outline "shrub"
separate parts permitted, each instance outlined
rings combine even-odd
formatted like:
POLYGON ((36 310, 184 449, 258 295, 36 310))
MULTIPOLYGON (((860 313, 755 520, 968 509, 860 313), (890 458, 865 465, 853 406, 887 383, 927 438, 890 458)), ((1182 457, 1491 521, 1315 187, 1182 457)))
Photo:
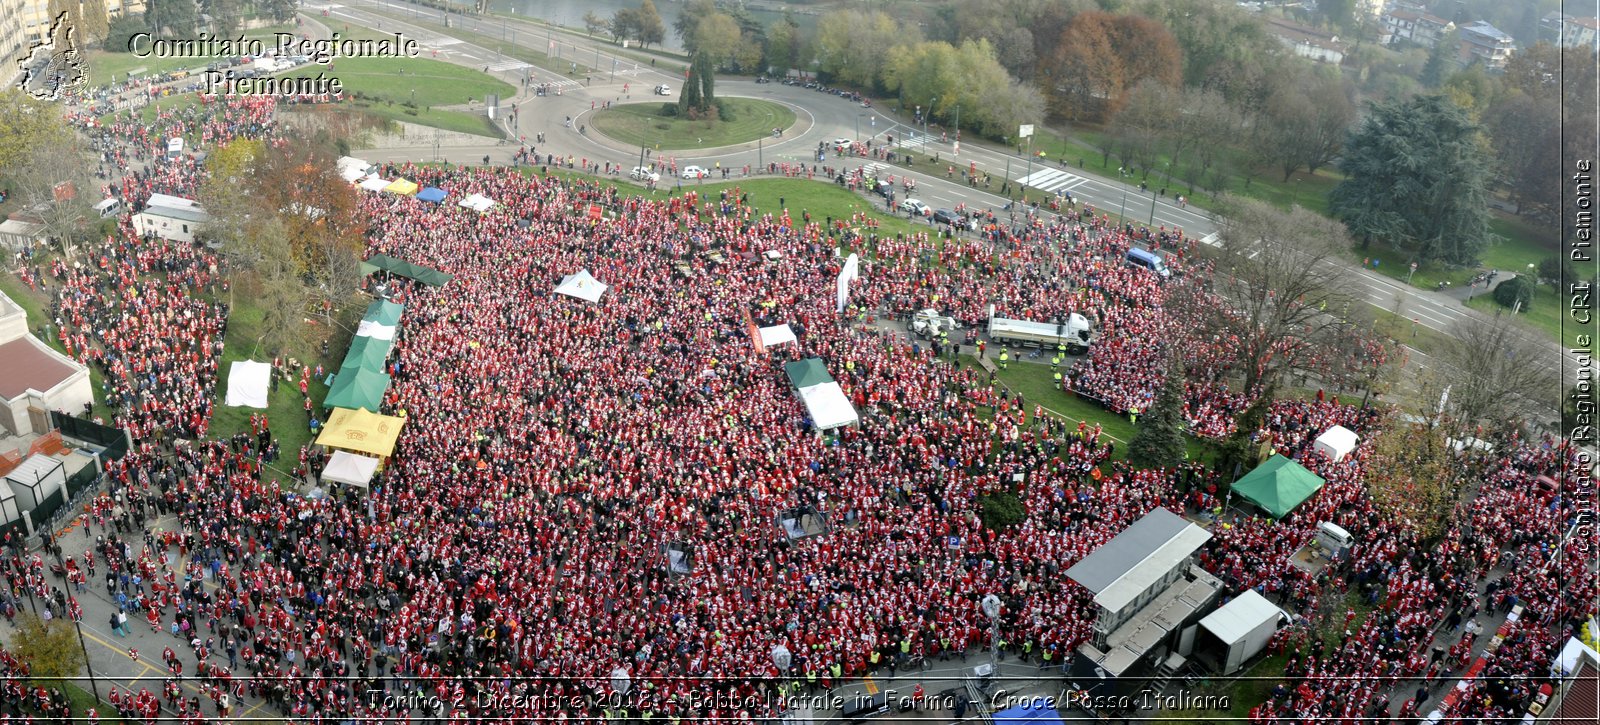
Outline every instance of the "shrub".
POLYGON ((1009 491, 1001 491, 978 496, 980 506, 979 518, 986 527, 992 530, 1002 530, 1020 523, 1026 518, 1026 510, 1018 495, 1009 491))
POLYGON ((725 121, 732 121, 735 117, 734 107, 725 100, 720 98, 715 100, 714 104, 718 119, 725 121))
POLYGON ((679 113, 679 109, 677 103, 664 103, 657 114, 663 117, 672 118, 677 117, 679 113))
POLYGON ((1493 292, 1493 298, 1500 305, 1507 308, 1517 308, 1520 301, 1520 310, 1525 313, 1531 304, 1535 286, 1532 280, 1525 276, 1517 276, 1498 285, 1493 292))

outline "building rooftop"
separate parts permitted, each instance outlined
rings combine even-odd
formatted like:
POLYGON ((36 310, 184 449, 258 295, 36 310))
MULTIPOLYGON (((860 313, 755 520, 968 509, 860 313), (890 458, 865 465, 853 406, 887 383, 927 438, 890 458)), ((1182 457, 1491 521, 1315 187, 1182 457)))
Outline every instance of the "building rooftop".
POLYGON ((20 397, 28 390, 49 391, 77 372, 75 368, 61 360, 33 336, 25 336, 0 344, 0 399, 10 400, 20 397))
POLYGON ((1513 42, 1512 37, 1496 28, 1490 23, 1483 21, 1475 21, 1461 26, 1462 34, 1473 33, 1490 38, 1498 42, 1509 43, 1513 42))
POLYGON ((1093 592, 1097 604, 1109 610, 1118 610, 1192 554, 1211 537, 1211 533, 1191 523, 1165 508, 1156 508, 1066 571, 1068 577, 1093 592))

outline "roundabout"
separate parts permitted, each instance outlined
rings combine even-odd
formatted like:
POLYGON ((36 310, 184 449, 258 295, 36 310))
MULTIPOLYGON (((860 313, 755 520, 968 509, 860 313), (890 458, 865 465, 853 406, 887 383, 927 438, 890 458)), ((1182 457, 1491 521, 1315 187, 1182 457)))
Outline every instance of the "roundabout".
POLYGON ((773 101, 736 97, 724 97, 717 100, 719 107, 731 112, 731 118, 720 118, 714 121, 690 119, 679 112, 675 100, 623 104, 593 111, 589 125, 593 131, 610 139, 630 146, 669 151, 716 148, 753 142, 771 136, 773 129, 790 129, 796 122, 796 112, 787 106, 773 101))

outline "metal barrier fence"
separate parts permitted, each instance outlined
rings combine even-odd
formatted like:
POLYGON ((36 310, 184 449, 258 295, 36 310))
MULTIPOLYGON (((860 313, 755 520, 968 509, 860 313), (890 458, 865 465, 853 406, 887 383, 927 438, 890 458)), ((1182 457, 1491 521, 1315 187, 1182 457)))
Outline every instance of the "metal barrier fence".
POLYGON ((92 421, 52 411, 52 422, 63 436, 73 438, 103 447, 103 458, 107 460, 119 460, 128 453, 130 446, 129 435, 122 429, 96 423, 92 421))

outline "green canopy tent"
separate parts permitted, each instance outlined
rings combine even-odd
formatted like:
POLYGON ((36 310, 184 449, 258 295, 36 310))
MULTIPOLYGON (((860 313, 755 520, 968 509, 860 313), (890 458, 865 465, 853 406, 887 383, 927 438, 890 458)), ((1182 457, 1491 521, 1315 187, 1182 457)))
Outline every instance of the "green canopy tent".
POLYGON ((434 269, 414 264, 382 254, 376 254, 361 263, 360 269, 363 274, 372 274, 380 270, 419 281, 432 286, 441 286, 451 280, 453 276, 434 269))
POLYGON ((1274 455, 1233 485, 1234 492, 1263 510, 1276 519, 1282 518, 1316 493, 1326 483, 1323 479, 1294 461, 1281 455, 1274 455))
POLYGON ((381 372, 353 366, 345 366, 340 369, 324 401, 324 407, 353 409, 360 408, 373 412, 378 412, 384 394, 390 386, 390 376, 381 372))
POLYGON ((403 305, 382 300, 375 300, 369 307, 367 312, 361 320, 389 327, 397 327, 404 309, 403 305))
POLYGON ((797 389, 801 390, 834 381, 820 358, 810 358, 785 364, 785 371, 792 385, 797 389))
POLYGON ((355 337, 342 364, 342 368, 357 367, 371 371, 380 372, 384 370, 388 357, 393 345, 393 341, 371 337, 355 337))

